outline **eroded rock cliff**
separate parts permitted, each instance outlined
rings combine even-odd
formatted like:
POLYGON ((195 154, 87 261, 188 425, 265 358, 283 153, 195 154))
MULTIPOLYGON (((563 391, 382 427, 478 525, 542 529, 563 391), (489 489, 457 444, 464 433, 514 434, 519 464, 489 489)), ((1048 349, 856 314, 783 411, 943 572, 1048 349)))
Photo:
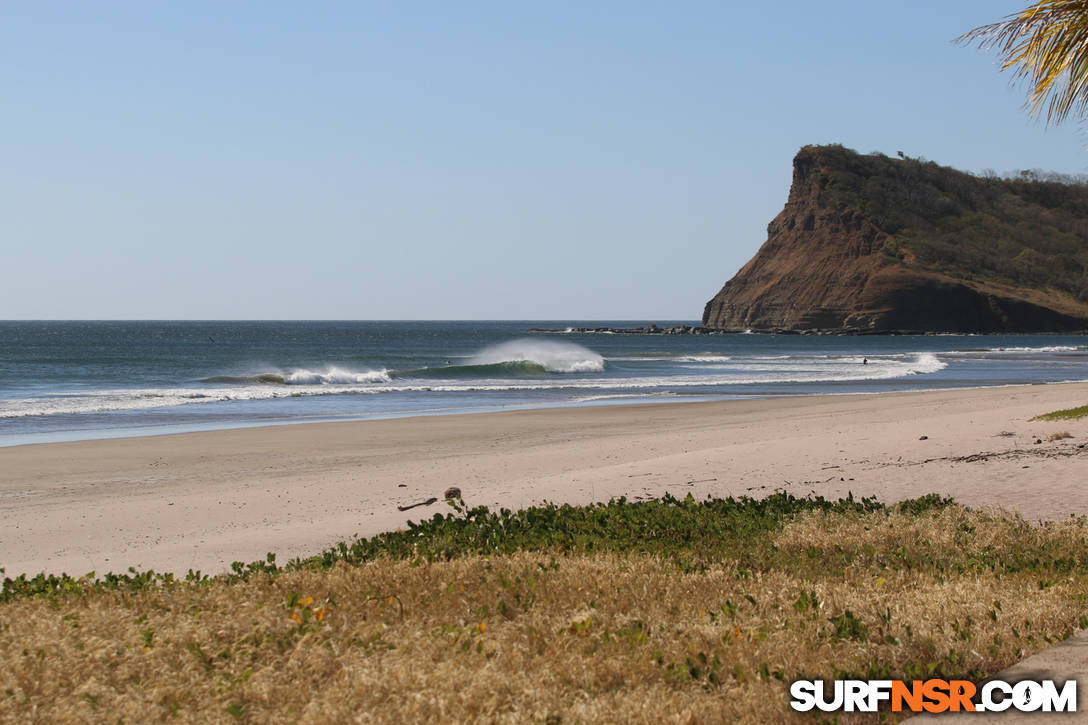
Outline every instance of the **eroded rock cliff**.
POLYGON ((768 239, 753 258, 707 304, 702 319, 705 327, 728 330, 771 330, 989 332, 1079 331, 1088 329, 1088 186, 1021 179, 980 178, 929 162, 859 154, 839 146, 803 147, 794 159, 792 187, 784 210, 768 225, 768 239))

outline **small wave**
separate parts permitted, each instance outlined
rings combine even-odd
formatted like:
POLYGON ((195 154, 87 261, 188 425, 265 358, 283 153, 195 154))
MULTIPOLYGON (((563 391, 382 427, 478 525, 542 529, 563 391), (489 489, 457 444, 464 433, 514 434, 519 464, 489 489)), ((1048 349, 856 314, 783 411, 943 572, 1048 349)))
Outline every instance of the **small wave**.
POLYGON ((383 383, 391 382, 391 378, 387 370, 370 370, 360 373, 331 367, 322 372, 303 369, 296 370, 285 376, 285 382, 289 385, 328 385, 332 384, 345 385, 383 383))
POLYGON ((650 398, 675 397, 675 393, 664 391, 665 392, 643 393, 625 393, 592 395, 575 398, 572 402, 579 403, 591 402, 604 400, 642 398, 650 398))
POLYGON ((836 381, 879 379, 889 379, 906 375, 934 373, 948 366, 933 353, 902 353, 889 355, 833 355, 823 354, 768 356, 740 356, 712 362, 705 358, 699 360, 704 364, 697 364, 681 361, 680 368, 695 371, 727 371, 739 377, 752 373, 779 374, 781 382, 793 382, 797 379, 836 381))
POLYGON ((662 353, 632 353, 627 355, 608 356, 606 360, 612 362, 643 362, 666 361, 675 361, 679 358, 674 355, 670 355, 662 353))
POLYGON ((251 376, 213 376, 196 381, 203 383, 229 383, 250 384, 254 383, 273 384, 286 384, 286 380, 282 375, 273 373, 264 373, 251 376))
POLYGON ((907 374, 928 374, 937 372, 947 367, 947 363, 939 359, 935 354, 929 353, 919 353, 914 361, 908 363, 909 371, 907 374))
POLYGON ((731 361, 733 357, 712 353, 699 353, 683 355, 670 355, 658 353, 639 353, 622 356, 608 357, 607 360, 618 362, 657 362, 718 363, 731 361))
POLYGON ((1036 353, 1059 352, 1069 352, 1082 351, 1088 349, 1084 346, 1055 345, 1053 346, 1027 347, 1006 347, 992 348, 988 351, 995 352, 1019 352, 1036 353))
POLYGON ((351 385, 390 382, 390 373, 386 370, 369 370, 362 372, 355 372, 329 366, 323 371, 304 369, 297 369, 288 373, 261 373, 250 376, 213 376, 201 379, 196 382, 215 384, 218 383, 282 385, 351 385))
POLYGON ((983 356, 989 354, 1028 354, 1074 352, 1081 352, 1088 351, 1088 346, 1064 345, 1052 345, 1050 346, 1035 346, 983 347, 968 347, 949 352, 944 354, 956 356, 983 356))
POLYGON ((449 365, 442 367, 431 367, 406 371, 392 371, 391 375, 398 378, 454 378, 477 377, 485 378, 506 377, 519 377, 547 375, 551 372, 544 366, 534 361, 509 361, 487 364, 449 365))

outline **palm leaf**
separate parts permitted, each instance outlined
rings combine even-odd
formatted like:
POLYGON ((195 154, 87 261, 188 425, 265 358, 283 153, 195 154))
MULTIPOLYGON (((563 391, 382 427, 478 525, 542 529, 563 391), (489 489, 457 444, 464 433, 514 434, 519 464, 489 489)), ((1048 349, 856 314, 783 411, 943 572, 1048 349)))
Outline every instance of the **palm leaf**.
POLYGON ((1048 123, 1059 123, 1071 115, 1083 118, 1088 114, 1088 0, 1041 0, 999 22, 973 29, 955 40, 962 44, 976 43, 984 50, 997 49, 1002 62, 1002 70, 1013 70, 1014 81, 1027 81, 1029 88, 1027 106, 1033 115, 1045 116, 1048 123))

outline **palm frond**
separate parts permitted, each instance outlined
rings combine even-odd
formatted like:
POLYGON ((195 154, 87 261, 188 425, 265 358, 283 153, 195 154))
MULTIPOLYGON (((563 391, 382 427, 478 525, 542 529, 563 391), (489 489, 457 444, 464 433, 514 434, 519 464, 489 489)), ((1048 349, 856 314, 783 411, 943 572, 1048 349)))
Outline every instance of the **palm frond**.
POLYGON ((1059 123, 1071 115, 1085 117, 1088 113, 1088 0, 1041 0, 999 22, 973 29, 955 40, 962 44, 976 43, 984 50, 997 50, 1002 62, 1002 70, 1013 70, 1015 81, 1025 80, 1029 86, 1027 106, 1033 115, 1045 116, 1048 123, 1059 123))

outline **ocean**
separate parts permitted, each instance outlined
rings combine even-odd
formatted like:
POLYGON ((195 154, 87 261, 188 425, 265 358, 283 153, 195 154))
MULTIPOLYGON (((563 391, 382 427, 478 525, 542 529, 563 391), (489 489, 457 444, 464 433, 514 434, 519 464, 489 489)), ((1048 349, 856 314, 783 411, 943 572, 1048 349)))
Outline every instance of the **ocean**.
MULTIPOLYGON (((1088 380, 1088 338, 1079 335, 895 336, 850 337, 746 334, 700 335, 647 335, 562 332, 529 332, 530 328, 634 327, 651 321, 443 321, 0 321, 0 446, 319 421, 349 420, 552 407, 738 399, 752 397, 848 394, 1088 380)), ((692 321, 652 320, 662 328, 692 321)))

